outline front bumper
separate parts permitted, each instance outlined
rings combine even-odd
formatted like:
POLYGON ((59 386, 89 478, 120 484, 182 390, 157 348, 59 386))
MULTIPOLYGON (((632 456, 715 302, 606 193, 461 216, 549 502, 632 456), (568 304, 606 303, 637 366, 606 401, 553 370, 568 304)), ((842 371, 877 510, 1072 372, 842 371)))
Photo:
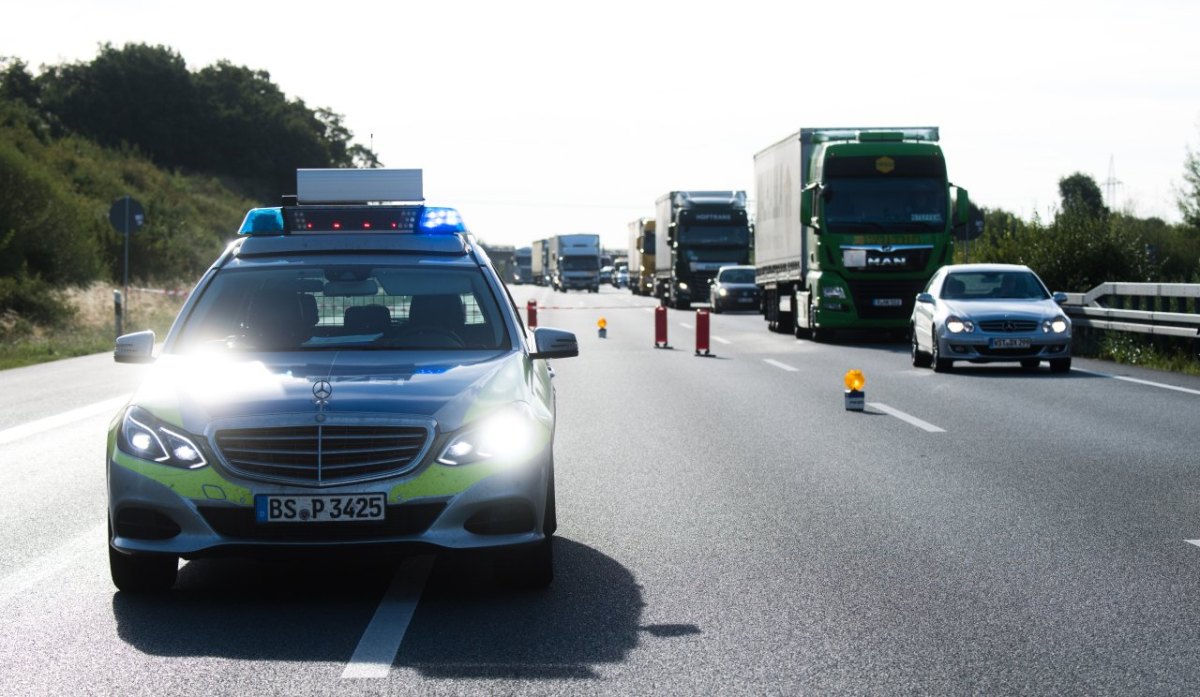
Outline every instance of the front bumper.
POLYGON ((977 363, 1000 362, 1010 362, 1035 359, 1042 360, 1068 358, 1071 354, 1071 337, 1069 333, 1061 334, 1048 334, 1044 333, 1030 334, 991 334, 975 331, 968 333, 953 334, 944 332, 938 337, 940 357, 944 359, 969 361, 977 363), (992 342, 997 339, 1028 339, 1030 345, 1026 348, 1013 348, 993 347, 992 342))
POLYGON ((520 466, 496 467, 483 463, 454 467, 428 462, 407 475, 323 489, 268 483, 233 477, 227 471, 187 471, 139 460, 115 450, 108 459, 109 517, 114 522, 110 543, 118 552, 174 555, 186 558, 289 552, 430 548, 449 550, 491 549, 528 544, 542 540, 550 456, 549 448, 520 466), (386 492, 386 521, 378 522, 256 523, 254 496, 266 494, 356 494, 386 492), (145 521, 170 521, 155 529, 145 521), (203 483, 187 481, 189 477, 204 477, 203 483), (480 520, 493 522, 481 528, 480 520))

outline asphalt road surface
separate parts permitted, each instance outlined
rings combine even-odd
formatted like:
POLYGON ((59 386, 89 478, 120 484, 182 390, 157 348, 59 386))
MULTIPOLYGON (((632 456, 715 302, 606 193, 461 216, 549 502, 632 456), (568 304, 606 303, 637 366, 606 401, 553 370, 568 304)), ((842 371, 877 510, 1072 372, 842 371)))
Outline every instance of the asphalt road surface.
POLYGON ((712 316, 712 358, 694 355, 694 313, 668 310, 671 349, 654 349, 654 302, 606 286, 599 295, 518 286, 512 291, 523 312, 527 298, 540 301, 539 324, 576 331, 582 355, 554 363, 559 402, 555 450, 559 524, 553 586, 540 592, 505 590, 471 559, 414 558, 398 562, 204 560, 184 564, 175 590, 152 598, 116 593, 108 577, 105 543, 104 441, 108 423, 145 370, 98 356, 0 373, 0 466, 4 475, 0 508, 0 692, 7 695, 77 694, 1195 694, 1200 687, 1200 546, 1200 447, 1200 380, 1077 359, 1066 376, 1002 365, 959 365, 948 375, 910 367, 907 346, 864 336, 821 345, 770 332, 755 313, 712 316), (866 412, 844 410, 842 375, 854 367, 866 373, 866 412), (597 336, 600 317, 608 321, 607 339, 597 336))

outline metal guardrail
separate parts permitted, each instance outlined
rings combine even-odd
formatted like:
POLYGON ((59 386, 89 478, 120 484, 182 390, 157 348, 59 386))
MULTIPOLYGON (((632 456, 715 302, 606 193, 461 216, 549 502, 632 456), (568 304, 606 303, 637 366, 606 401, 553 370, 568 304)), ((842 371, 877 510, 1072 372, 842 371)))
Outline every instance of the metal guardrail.
POLYGON ((1108 282, 1100 285, 1085 293, 1067 293, 1067 301, 1061 304, 1075 325, 1110 330, 1189 338, 1200 338, 1200 284, 1168 284, 1108 282))

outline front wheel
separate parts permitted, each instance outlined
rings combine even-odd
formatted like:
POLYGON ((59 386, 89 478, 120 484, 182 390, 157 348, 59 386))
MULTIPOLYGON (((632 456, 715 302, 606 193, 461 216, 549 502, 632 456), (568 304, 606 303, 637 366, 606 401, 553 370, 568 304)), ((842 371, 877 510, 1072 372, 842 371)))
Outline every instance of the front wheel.
POLYGON ((175 584, 178 572, 178 558, 170 555, 131 555, 122 553, 114 549, 109 545, 110 574, 114 584, 121 592, 136 593, 153 593, 167 591, 175 584))
POLYGON ((929 367, 932 361, 931 355, 920 350, 915 326, 911 334, 911 362, 914 367, 922 368, 929 367))
POLYGON ((942 358, 939 345, 939 341, 936 334, 936 330, 931 332, 931 363, 934 371, 941 373, 949 372, 953 366, 952 360, 942 358))

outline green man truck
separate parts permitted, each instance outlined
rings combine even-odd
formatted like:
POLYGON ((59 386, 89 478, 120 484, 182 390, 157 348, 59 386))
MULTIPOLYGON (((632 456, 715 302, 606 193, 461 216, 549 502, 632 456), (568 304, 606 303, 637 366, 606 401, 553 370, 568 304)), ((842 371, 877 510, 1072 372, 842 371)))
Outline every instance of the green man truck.
POLYGON ((745 191, 672 191, 656 201, 655 256, 656 296, 671 306, 680 309, 688 309, 692 302, 709 302, 709 282, 722 266, 749 264, 750 237, 745 191))
POLYGON ((937 127, 912 128, 804 128, 758 153, 754 158, 756 191, 755 250, 756 282, 762 291, 764 316, 771 329, 819 340, 840 329, 882 330, 898 333, 906 331, 916 296, 938 268, 951 261, 953 228, 966 225, 969 206, 967 191, 949 183, 937 127))

